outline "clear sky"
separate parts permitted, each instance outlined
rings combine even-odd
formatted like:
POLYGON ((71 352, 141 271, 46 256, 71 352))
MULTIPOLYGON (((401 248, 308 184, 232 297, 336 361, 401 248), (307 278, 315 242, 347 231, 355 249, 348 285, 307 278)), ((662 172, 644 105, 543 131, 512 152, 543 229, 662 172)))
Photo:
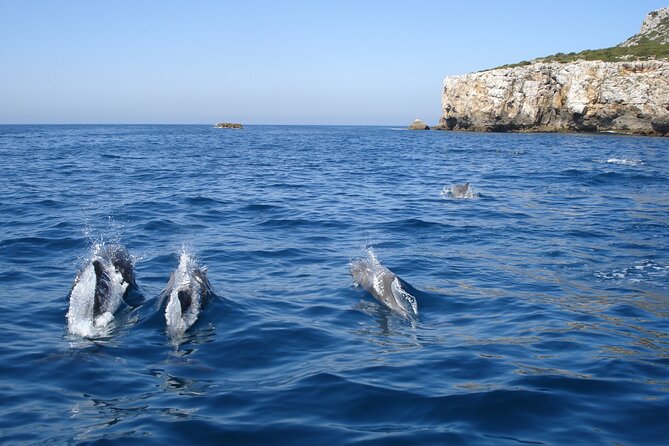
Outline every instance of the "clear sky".
POLYGON ((398 1, 245 0, 241 1, 125 0, 101 1, 85 0, 0 0, 0 123, 207 123, 230 121, 251 124, 374 124, 405 125, 417 117, 434 124, 439 119, 442 78, 556 53, 614 46, 637 32, 647 12, 669 5, 669 0, 562 0, 558 2, 536 0, 398 1))

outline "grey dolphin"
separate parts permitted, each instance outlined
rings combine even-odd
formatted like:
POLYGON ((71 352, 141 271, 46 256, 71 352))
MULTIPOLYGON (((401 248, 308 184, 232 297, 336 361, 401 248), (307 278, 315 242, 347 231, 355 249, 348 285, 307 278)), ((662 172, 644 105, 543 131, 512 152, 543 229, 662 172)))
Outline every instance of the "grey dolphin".
POLYGON ((177 335, 186 331, 197 321, 200 312, 208 303, 213 296, 212 288, 206 274, 206 268, 199 267, 192 256, 185 252, 180 255, 179 266, 171 273, 169 281, 161 294, 160 306, 165 305, 165 315, 168 331, 173 335, 177 335))
POLYGON ((412 318, 417 317, 418 313, 416 298, 404 290, 401 279, 387 268, 380 264, 373 251, 369 249, 367 258, 352 260, 349 265, 351 274, 356 285, 361 287, 389 309, 406 318, 412 318))
POLYGON ((201 309, 206 306, 212 294, 211 285, 206 276, 206 270, 197 269, 191 273, 190 282, 184 283, 176 284, 174 279, 175 273, 171 273, 171 278, 165 291, 167 297, 167 289, 171 293, 175 288, 177 291, 177 297, 179 301, 181 313, 184 314, 191 308, 195 299, 199 299, 201 309))
POLYGON ((99 252, 98 257, 92 261, 96 277, 96 283, 94 297, 94 309, 93 314, 95 318, 109 310, 109 303, 113 287, 111 281, 113 280, 111 276, 114 273, 120 274, 123 283, 128 285, 124 290, 122 298, 126 296, 132 288, 136 286, 133 263, 127 249, 121 245, 110 245, 102 248, 99 252))
POLYGON ((112 320, 122 301, 132 288, 136 287, 133 263, 126 247, 115 244, 106 246, 102 245, 96 246, 90 259, 79 271, 75 279, 69 296, 70 304, 67 315, 69 332, 84 336, 94 336, 100 334, 96 329, 105 326, 112 320))
POLYGON ((96 279, 95 284, 95 289, 93 299, 93 316, 97 317, 102 314, 103 303, 107 301, 111 288, 109 273, 106 271, 102 261, 97 259, 92 262, 94 269, 96 279))
POLYGON ((452 186, 450 192, 454 198, 469 198, 471 195, 470 183, 467 182, 463 184, 456 184, 452 186))
POLYGON ((107 249, 109 257, 116 271, 120 273, 126 283, 135 288, 136 284, 134 270, 134 265, 131 256, 125 247, 121 245, 110 245, 107 249))

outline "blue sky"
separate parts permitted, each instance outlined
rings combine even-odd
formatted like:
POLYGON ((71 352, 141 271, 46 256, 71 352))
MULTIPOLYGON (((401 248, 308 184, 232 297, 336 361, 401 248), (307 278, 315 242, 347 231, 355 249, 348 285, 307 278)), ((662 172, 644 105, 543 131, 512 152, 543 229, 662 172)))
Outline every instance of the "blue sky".
POLYGON ((669 0, 589 0, 552 2, 475 0, 463 1, 262 1, 256 0, 234 1, 67 1, 0 0, 0 123, 211 123, 222 120, 253 124, 370 124, 405 125, 417 116, 432 124, 439 119, 441 86, 445 76, 470 72, 550 54, 613 46, 638 31, 646 12, 669 5, 669 0))

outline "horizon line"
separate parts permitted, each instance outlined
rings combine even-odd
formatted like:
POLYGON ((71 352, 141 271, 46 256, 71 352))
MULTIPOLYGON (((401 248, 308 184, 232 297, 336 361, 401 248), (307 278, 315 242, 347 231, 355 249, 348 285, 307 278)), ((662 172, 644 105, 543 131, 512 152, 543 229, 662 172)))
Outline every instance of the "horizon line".
MULTIPOLYGON (((152 123, 149 122, 145 123, 0 123, 0 126, 29 126, 33 125, 48 126, 117 126, 130 126, 135 125, 140 126, 153 125, 157 126, 162 125, 166 126, 175 125, 185 126, 189 125, 194 126, 209 126, 214 127, 217 123, 152 123)), ((410 124, 280 124, 264 123, 260 124, 256 123, 252 124, 239 123, 244 126, 330 126, 353 127, 395 127, 397 126, 408 127, 410 124)))

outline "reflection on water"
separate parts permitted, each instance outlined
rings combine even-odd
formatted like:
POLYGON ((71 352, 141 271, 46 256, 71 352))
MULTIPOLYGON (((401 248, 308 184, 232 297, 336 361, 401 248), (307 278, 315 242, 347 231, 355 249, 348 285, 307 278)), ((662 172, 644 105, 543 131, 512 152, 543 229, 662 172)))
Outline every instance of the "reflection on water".
POLYGON ((362 337, 373 343, 386 348, 392 347, 398 350, 409 350, 421 347, 416 334, 419 321, 414 319, 406 319, 392 313, 393 312, 377 303, 361 301, 354 308, 371 317, 371 319, 361 321, 356 329, 351 331, 354 335, 362 337))
POLYGON ((203 320, 201 324, 185 332, 177 334, 165 333, 170 343, 174 348, 174 354, 178 356, 186 356, 192 353, 195 349, 193 346, 214 342, 216 339, 216 330, 214 325, 210 323, 207 326, 203 320), (184 345, 188 347, 183 348, 184 345))
POLYGON ((159 408, 151 406, 145 402, 156 395, 154 394, 141 395, 135 398, 122 398, 105 400, 92 397, 84 393, 81 398, 70 410, 70 417, 74 424, 73 429, 76 433, 73 439, 77 441, 113 441, 128 438, 150 436, 150 432, 141 430, 141 422, 138 427, 135 421, 150 417, 155 419, 178 420, 188 420, 198 411, 194 409, 189 409, 165 407, 159 408))
POLYGON ((149 372, 161 381, 160 387, 164 390, 174 392, 182 396, 194 396, 192 397, 206 395, 208 390, 213 387, 211 383, 207 381, 191 379, 177 376, 162 369, 154 369, 149 372))

